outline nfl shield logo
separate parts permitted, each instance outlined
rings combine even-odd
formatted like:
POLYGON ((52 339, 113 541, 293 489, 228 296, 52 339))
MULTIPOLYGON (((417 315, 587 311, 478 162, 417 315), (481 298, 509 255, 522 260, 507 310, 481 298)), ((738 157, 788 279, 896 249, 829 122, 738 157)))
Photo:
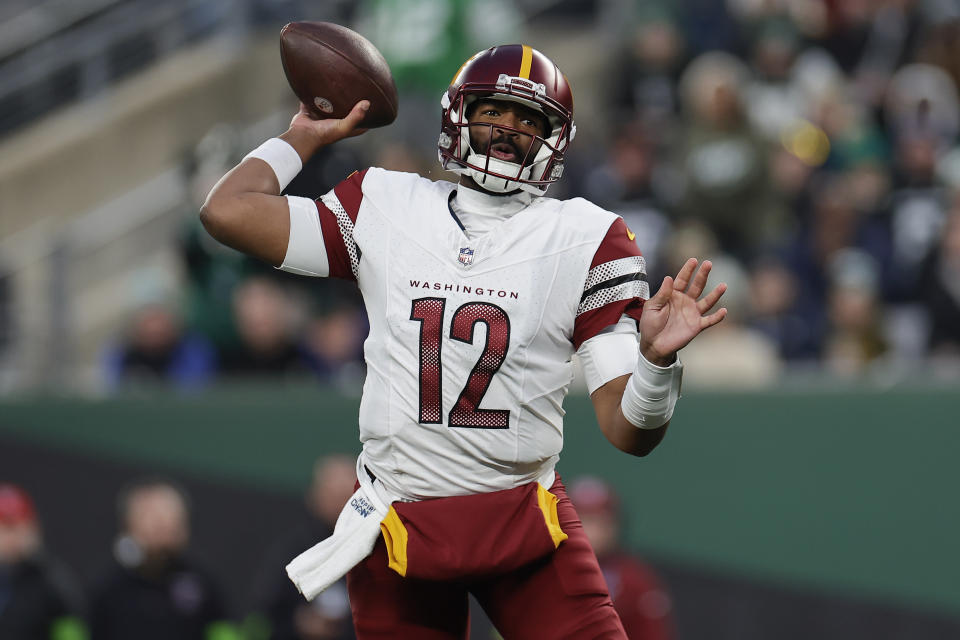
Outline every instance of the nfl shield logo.
POLYGON ((465 266, 468 266, 472 264, 474 255, 474 250, 469 248, 461 248, 459 254, 459 262, 465 266))

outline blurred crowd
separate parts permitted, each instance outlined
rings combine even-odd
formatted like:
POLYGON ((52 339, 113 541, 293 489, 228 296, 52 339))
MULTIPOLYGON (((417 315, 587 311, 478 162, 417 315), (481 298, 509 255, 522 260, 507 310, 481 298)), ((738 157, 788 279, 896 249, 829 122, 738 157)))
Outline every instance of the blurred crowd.
POLYGON ((716 280, 729 282, 729 320, 684 352, 692 380, 717 384, 734 372, 740 384, 768 381, 786 366, 849 376, 909 369, 933 360, 954 374, 960 354, 960 302, 955 275, 960 264, 960 180, 957 139, 960 112, 956 42, 960 9, 956 3, 912 1, 738 0, 725 3, 691 2, 678 9, 647 2, 617 64, 610 98, 617 106, 607 150, 581 170, 573 190, 626 217, 653 266, 651 282, 676 270, 687 255, 710 257, 716 265, 716 280))
MULTIPOLYGON (((618 5, 623 13, 601 57, 605 112, 577 112, 576 119, 602 125, 603 137, 575 141, 563 180, 551 188, 550 197, 584 197, 623 216, 636 235, 654 287, 691 255, 713 260, 716 282, 727 281, 728 320, 683 351, 690 384, 764 386, 792 373, 889 380, 910 379, 918 373, 951 380, 960 374, 960 56, 960 3, 953 0, 649 0, 618 5)), ((148 304, 129 321, 129 332, 105 350, 107 376, 113 386, 158 378, 189 389, 222 377, 311 375, 356 393, 363 374, 362 343, 366 330, 361 300, 347 284, 280 274, 219 246, 198 227, 192 214, 216 179, 248 150, 237 145, 238 133, 223 124, 202 139, 185 165, 195 192, 181 253, 188 284, 183 303, 148 304)), ((392 18, 400 5, 385 1, 362 3, 355 17, 392 62, 401 92, 401 119, 374 145, 327 149, 309 164, 287 192, 316 197, 358 167, 373 165, 441 178, 430 143, 438 130, 422 112, 439 114, 438 96, 444 87, 435 70, 452 66, 450 57, 489 43, 490 34, 455 28, 454 21, 477 24, 471 1, 453 0, 444 30, 458 35, 432 57, 418 59, 376 29, 401 29, 392 18)), ((552 2, 554 12, 603 14, 604 2, 552 2)), ((522 26, 506 20, 501 31, 522 39, 522 26)), ((497 15, 509 15, 509 0, 497 0, 497 15)))
MULTIPOLYGON (((130 483, 117 495, 117 532, 112 546, 113 560, 96 575, 79 577, 43 541, 42 523, 31 495, 21 486, 0 482, 0 638, 7 640, 295 640, 351 640, 355 637, 345 579, 335 584, 308 603, 287 578, 284 567, 298 555, 329 535, 343 506, 355 490, 355 460, 342 454, 319 458, 305 496, 305 518, 302 525, 291 527, 267 549, 258 549, 260 570, 249 578, 245 603, 227 602, 222 578, 191 548, 191 525, 194 508, 185 490, 167 478, 146 478, 130 483)), ((671 597, 651 567, 625 548, 620 502, 611 485, 596 477, 574 479, 569 492, 599 559, 615 605, 631 638, 650 640, 672 640, 675 636, 671 597)), ((471 637, 493 640, 499 637, 480 609, 474 612, 471 637)))

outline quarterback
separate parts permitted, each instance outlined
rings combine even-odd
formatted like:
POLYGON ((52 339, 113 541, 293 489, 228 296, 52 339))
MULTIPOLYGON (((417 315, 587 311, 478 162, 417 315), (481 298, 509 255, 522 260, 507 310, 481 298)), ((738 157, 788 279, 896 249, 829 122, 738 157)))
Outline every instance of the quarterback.
POLYGON ((286 132, 258 147, 213 188, 200 214, 207 231, 221 242, 297 274, 353 280, 360 286, 371 328, 364 347, 367 370, 359 416, 358 491, 344 508, 333 536, 293 561, 287 571, 307 598, 346 573, 358 638, 464 638, 467 632, 468 594, 473 594, 505 638, 626 638, 595 558, 555 468, 563 442, 563 400, 571 380, 573 354, 580 357, 600 429, 614 446, 632 455, 647 455, 664 436, 678 398, 682 368, 676 352, 726 314, 717 304, 726 286, 706 287, 711 264, 692 258, 651 297, 643 257, 623 219, 582 199, 555 200, 544 193, 562 175, 564 157, 575 134, 572 92, 565 77, 548 57, 526 45, 505 45, 479 52, 462 65, 443 97, 438 153, 443 167, 460 175, 457 184, 374 168, 355 172, 316 201, 280 193, 319 148, 365 131, 358 125, 370 103, 361 100, 343 120, 312 120, 303 105, 286 132))

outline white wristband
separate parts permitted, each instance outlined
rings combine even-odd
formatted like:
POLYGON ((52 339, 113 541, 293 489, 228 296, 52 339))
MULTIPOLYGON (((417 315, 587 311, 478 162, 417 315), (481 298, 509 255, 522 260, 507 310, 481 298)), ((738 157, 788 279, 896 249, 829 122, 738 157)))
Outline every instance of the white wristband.
POLYGON ((287 142, 279 138, 271 138, 246 155, 244 159, 257 158, 267 163, 275 173, 282 192, 299 173, 302 169, 302 161, 296 150, 287 142))
POLYGON ((640 429, 656 429, 667 423, 673 414, 676 403, 680 395, 683 368, 679 358, 668 367, 661 367, 651 363, 640 353, 633 375, 628 380, 621 402, 621 410, 626 420, 640 429))

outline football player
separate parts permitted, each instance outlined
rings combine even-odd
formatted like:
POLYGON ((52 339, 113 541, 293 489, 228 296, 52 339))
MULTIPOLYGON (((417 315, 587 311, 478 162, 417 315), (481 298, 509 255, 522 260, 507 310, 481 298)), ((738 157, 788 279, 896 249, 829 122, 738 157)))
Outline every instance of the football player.
POLYGON ((563 441, 563 401, 572 377, 571 356, 579 354, 600 428, 614 446, 632 455, 647 455, 663 438, 679 395, 681 368, 676 352, 726 314, 717 304, 726 286, 706 290, 711 264, 692 258, 651 297, 642 256, 624 220, 582 199, 558 200, 544 196, 550 184, 562 177, 564 157, 575 134, 572 92, 566 78, 548 57, 526 45, 505 45, 479 52, 462 65, 442 98, 442 124, 438 148, 441 165, 461 176, 457 184, 374 168, 354 173, 316 201, 279 194, 319 148, 358 133, 368 102, 360 101, 344 119, 313 120, 303 105, 286 132, 258 147, 214 187, 200 213, 205 227, 217 240, 295 274, 355 280, 363 295, 371 327, 364 351, 368 369, 358 423, 363 449, 358 466, 359 491, 345 507, 332 538, 289 565, 288 572, 307 598, 348 569, 348 584, 358 638, 461 638, 466 634, 468 593, 473 593, 505 638, 625 638, 596 560, 555 468, 563 441))

